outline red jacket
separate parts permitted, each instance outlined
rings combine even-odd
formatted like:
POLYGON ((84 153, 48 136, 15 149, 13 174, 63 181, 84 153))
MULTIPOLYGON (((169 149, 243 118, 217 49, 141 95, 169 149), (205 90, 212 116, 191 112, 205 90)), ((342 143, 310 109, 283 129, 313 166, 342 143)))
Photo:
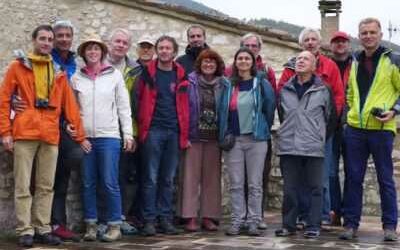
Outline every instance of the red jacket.
MULTIPOLYGON (((334 99, 337 115, 340 116, 344 105, 345 99, 345 89, 344 89, 340 73, 340 71, 337 66, 332 60, 325 56, 319 53, 317 67, 315 74, 321 78, 326 84, 330 86, 334 99)), ((295 58, 292 58, 289 62, 284 65, 285 67, 283 71, 279 80, 277 88, 278 93, 282 88, 289 80, 289 79, 295 75, 294 66, 295 62, 295 58)))
MULTIPOLYGON (((142 144, 146 139, 149 132, 156 105, 157 95, 157 89, 155 75, 156 77, 157 66, 158 60, 153 60, 144 69, 140 80, 139 80, 137 92, 138 96, 138 116, 139 136, 139 140, 142 144)), ((188 138, 189 130, 189 98, 188 91, 189 83, 185 76, 185 72, 182 66, 174 62, 173 64, 173 68, 177 73, 176 98, 176 106, 178 118, 179 132, 179 144, 182 149, 187 148, 189 142, 188 138)))

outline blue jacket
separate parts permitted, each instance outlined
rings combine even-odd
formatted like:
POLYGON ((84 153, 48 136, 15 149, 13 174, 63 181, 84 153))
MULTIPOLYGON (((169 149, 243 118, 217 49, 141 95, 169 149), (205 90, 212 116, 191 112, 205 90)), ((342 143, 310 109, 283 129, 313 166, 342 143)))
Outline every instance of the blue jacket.
MULTIPOLYGON (((254 140, 261 141, 265 141, 271 138, 271 134, 270 130, 273 123, 274 118, 275 102, 275 97, 274 92, 271 86, 266 79, 259 74, 254 78, 253 84, 253 88, 252 90, 255 106, 253 117, 253 136, 254 140)), ((218 106, 218 119, 219 131, 218 138, 219 142, 222 142, 228 129, 229 104, 230 102, 234 87, 230 82, 224 82, 221 96, 219 105, 218 106)))
POLYGON ((75 59, 75 53, 71 52, 69 52, 67 61, 65 62, 62 60, 57 49, 53 49, 51 53, 53 60, 53 61, 60 69, 61 70, 66 72, 67 74, 68 80, 70 80, 72 75, 75 73, 77 67, 75 59))

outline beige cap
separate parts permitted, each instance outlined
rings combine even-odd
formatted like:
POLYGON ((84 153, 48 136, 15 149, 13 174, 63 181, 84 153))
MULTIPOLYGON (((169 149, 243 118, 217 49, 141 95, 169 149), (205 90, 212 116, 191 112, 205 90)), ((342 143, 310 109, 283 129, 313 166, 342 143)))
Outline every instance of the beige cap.
POLYGON ((139 45, 143 43, 147 43, 152 45, 153 46, 155 45, 151 38, 147 36, 144 36, 140 38, 137 43, 139 45))
POLYGON ((79 46, 77 50, 78 56, 79 54, 82 58, 85 49, 87 45, 91 43, 95 43, 99 45, 101 48, 103 52, 103 56, 104 58, 108 51, 108 50, 106 45, 97 34, 92 34, 88 36, 88 38, 83 41, 79 46))

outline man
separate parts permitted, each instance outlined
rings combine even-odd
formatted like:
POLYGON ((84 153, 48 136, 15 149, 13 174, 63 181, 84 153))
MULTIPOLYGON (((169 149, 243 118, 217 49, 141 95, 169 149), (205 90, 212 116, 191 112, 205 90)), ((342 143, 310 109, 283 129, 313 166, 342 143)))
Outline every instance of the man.
POLYGON ((323 83, 321 78, 317 76, 313 73, 316 67, 316 57, 309 51, 303 51, 297 56, 295 66, 295 75, 281 90, 278 101, 278 109, 281 125, 278 131, 277 153, 281 158, 280 160, 281 170, 284 182, 284 196, 282 208, 282 215, 283 227, 275 232, 276 236, 284 237, 296 234, 296 218, 298 214, 298 205, 297 189, 305 185, 310 193, 310 210, 308 214, 304 235, 307 238, 317 238, 320 234, 320 226, 322 206, 323 163, 325 152, 325 143, 329 122, 332 121, 331 117, 335 115, 333 102, 329 88, 323 83), (302 174, 305 178, 299 178, 302 174))
POLYGON ((40 25, 33 30, 32 35, 33 52, 25 56, 22 52, 18 53, 17 58, 9 67, 5 75, 3 84, 0 90, 0 133, 5 150, 14 151, 15 206, 17 221, 17 226, 16 230, 19 237, 19 244, 24 247, 32 247, 34 235, 37 242, 52 245, 57 245, 61 242, 59 238, 51 234, 50 222, 54 180, 57 162, 59 137, 59 121, 62 113, 67 121, 75 129, 73 139, 81 144, 83 151, 90 151, 90 144, 85 138, 78 107, 73 92, 69 86, 66 73, 58 73, 50 55, 53 45, 54 33, 50 25, 40 25), (16 92, 26 106, 24 110, 17 113, 13 122, 10 119, 11 99, 16 92), (35 175, 35 191, 33 197, 29 191, 31 175, 35 175), (34 158, 35 160, 35 172, 31 172, 34 158))
MULTIPOLYGON (((130 59, 127 54, 132 44, 132 38, 131 34, 128 30, 120 28, 112 30, 108 40, 107 47, 108 47, 107 62, 119 70, 120 70, 123 75, 127 89, 131 99, 133 98, 132 94, 140 72, 141 72, 141 65, 130 59)), ((119 166, 119 177, 122 205, 122 217, 121 232, 125 235, 130 235, 138 233, 137 229, 126 221, 126 216, 128 213, 134 199, 134 189, 129 187, 133 184, 136 174, 136 170, 138 167, 138 157, 137 153, 121 151, 119 166)), ((137 137, 137 126, 134 109, 132 113, 133 129, 133 135, 137 137)), ((102 223, 99 229, 99 234, 103 234, 106 229, 106 225, 102 223)))
POLYGON ((392 150, 394 137, 396 132, 396 125, 395 114, 399 114, 400 106, 396 102, 400 93, 400 56, 381 45, 382 33, 379 20, 374 18, 367 18, 360 21, 359 26, 359 39, 363 49, 356 53, 354 57, 348 82, 347 101, 348 108, 347 123, 344 134, 346 167, 345 172, 345 185, 343 207, 343 212, 345 232, 339 238, 344 239, 352 239, 356 237, 362 210, 363 182, 369 156, 373 156, 379 186, 381 202, 383 228, 385 241, 397 241, 396 229, 398 218, 397 198, 393 174, 392 150))
POLYGON ((144 67, 145 66, 153 59, 155 53, 154 46, 154 42, 149 38, 145 36, 139 39, 137 43, 137 47, 136 51, 138 59, 137 58, 137 63, 138 63, 144 67))
POLYGON ((161 36, 155 43, 157 59, 150 62, 144 69, 138 87, 138 108, 139 138, 141 145, 143 196, 143 215, 145 223, 142 233, 146 236, 156 235, 155 224, 157 216, 159 217, 160 232, 167 234, 178 234, 172 223, 172 216, 173 182, 179 162, 179 148, 186 148, 188 144, 189 111, 188 90, 189 84, 186 79, 183 67, 173 61, 178 51, 178 45, 173 37, 161 36))
MULTIPOLYGON (((337 117, 341 115, 344 104, 344 95, 345 95, 339 69, 333 61, 327 57, 321 54, 320 50, 322 38, 318 30, 306 28, 302 30, 299 36, 299 44, 303 49, 311 52, 317 59, 317 64, 315 74, 321 78, 323 82, 331 88, 335 104, 337 117)), ((329 173, 333 163, 332 148, 333 138, 327 138, 326 143, 324 166, 323 199, 322 225, 331 225, 330 211, 329 182, 329 173)), ((294 68, 295 62, 295 58, 293 58, 286 63, 277 87, 278 92, 295 73, 294 68)), ((302 225, 302 221, 308 212, 308 203, 309 196, 307 191, 300 189, 299 194, 300 204, 300 213, 299 218, 302 225)))
MULTIPOLYGON (((339 165, 340 155, 344 153, 343 134, 343 126, 345 122, 345 112, 342 112, 339 123, 333 135, 333 158, 332 167, 329 176, 330 197, 331 209, 331 222, 332 226, 341 226, 342 202, 341 189, 339 177, 339 165)), ((332 60, 335 62, 339 69, 343 85, 343 89, 346 89, 352 61, 350 38, 345 32, 337 31, 332 36, 330 42, 330 47, 332 54, 332 60)))
POLYGON ((188 75, 192 72, 194 67, 194 63, 201 51, 210 47, 205 43, 206 37, 206 31, 204 27, 198 24, 194 24, 189 27, 186 32, 187 34, 187 38, 188 44, 185 50, 185 54, 177 58, 175 61, 182 65, 187 75, 188 75))

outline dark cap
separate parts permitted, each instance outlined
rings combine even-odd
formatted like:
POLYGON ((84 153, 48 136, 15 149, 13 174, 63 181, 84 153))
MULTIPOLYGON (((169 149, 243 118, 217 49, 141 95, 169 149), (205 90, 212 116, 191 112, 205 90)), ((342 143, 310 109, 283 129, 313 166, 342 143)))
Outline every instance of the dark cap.
POLYGON ((350 41, 350 38, 348 34, 344 32, 340 31, 336 31, 332 36, 330 42, 331 43, 336 39, 340 38, 345 39, 345 40, 350 41))

